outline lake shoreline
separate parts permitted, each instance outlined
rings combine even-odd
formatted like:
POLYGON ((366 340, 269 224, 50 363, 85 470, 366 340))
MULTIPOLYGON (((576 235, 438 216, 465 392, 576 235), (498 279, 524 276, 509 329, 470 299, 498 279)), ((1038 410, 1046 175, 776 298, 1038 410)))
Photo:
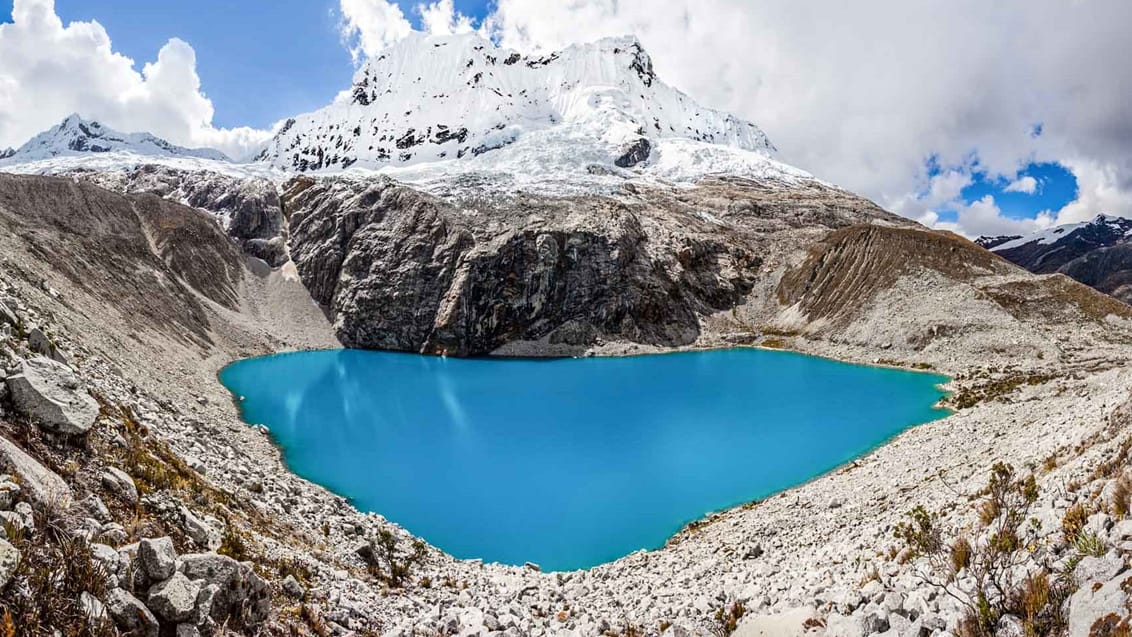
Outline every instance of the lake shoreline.
MULTIPOLYGON (((352 464, 351 449, 360 444, 371 453, 388 446, 376 438, 355 440, 345 447, 314 452, 339 438, 325 432, 327 426, 342 427, 353 436, 377 436, 371 414, 385 414, 386 399, 367 389, 365 395, 345 394, 354 386, 374 387, 386 379, 400 389, 382 388, 397 398, 398 412, 415 408, 417 393, 424 404, 440 404, 434 393, 445 387, 444 408, 392 426, 399 436, 388 439, 391 451, 409 431, 445 431, 458 424, 449 420, 473 407, 477 415, 457 426, 478 431, 476 452, 458 454, 444 464, 446 469, 473 476, 489 476, 492 470, 522 457, 523 475, 551 490, 541 497, 574 501, 583 495, 550 494, 566 485, 555 485, 554 472, 540 473, 537 466, 568 465, 587 474, 600 475, 603 468, 577 469, 599 450, 573 451, 562 457, 531 461, 552 449, 576 449, 587 436, 587 415, 555 417, 559 413, 575 413, 568 405, 549 406, 546 400, 556 400, 557 392, 543 394, 549 387, 568 386, 576 393, 570 404, 618 423, 618 440, 632 432, 633 445, 650 447, 650 437, 697 434, 686 441, 704 445, 703 424, 723 429, 706 437, 718 448, 696 452, 683 459, 669 458, 679 467, 693 467, 697 457, 714 459, 678 480, 682 483, 717 476, 703 485, 702 498, 716 501, 702 506, 687 501, 683 511, 639 529, 642 539, 626 539, 619 555, 628 555, 634 545, 656 551, 686 526, 718 512, 769 497, 829 473, 880 447, 905 430, 947 416, 929 403, 920 404, 910 398, 928 390, 903 370, 887 367, 884 375, 858 373, 875 368, 782 350, 736 347, 713 350, 687 350, 667 356, 606 357, 541 360, 497 357, 453 358, 440 364, 437 357, 359 350, 330 350, 280 354, 237 361, 222 368, 218 380, 230 390, 243 420, 252 426, 266 426, 290 471, 322 484, 354 482, 353 488, 340 492, 359 508, 382 513, 414 530, 436 527, 437 523, 421 523, 430 516, 426 511, 410 512, 380 504, 382 489, 373 492, 378 501, 359 499, 371 483, 390 484, 401 481, 399 470, 386 469, 387 462, 366 461, 365 479, 351 478, 346 468, 352 464), (531 403, 530 391, 538 392, 540 434, 536 448, 503 450, 524 435, 493 433, 524 417, 476 400, 475 396, 490 394, 489 388, 469 389, 467 383, 512 387, 503 405, 531 403), (761 453, 769 452, 764 443, 792 445, 770 453, 793 453, 799 459, 771 475, 764 470, 719 473, 734 447, 746 436, 761 453), (841 394, 836 410, 824 416, 807 409, 791 420, 763 401, 762 394, 787 395, 793 383, 779 378, 789 370, 788 377, 806 383, 803 393, 841 394), (673 409, 680 413, 693 410, 700 425, 683 432, 662 415, 673 409), (650 406, 652 417, 637 413, 650 402, 664 400, 666 382, 682 397, 670 407, 650 406), (338 404, 349 405, 352 425, 329 419, 338 404), (625 384, 627 362, 638 366, 629 374, 649 377, 648 385, 625 384), (802 432, 815 427, 829 433, 812 437, 805 454, 797 455, 805 436, 802 432), (616 417, 608 412, 623 400, 635 405, 616 417), (837 446, 821 452, 813 443, 827 439, 837 446), (547 442, 557 432, 569 432, 570 441, 547 442), (318 379, 318 391, 303 391, 308 378, 318 379), (315 434, 309 432, 317 415, 327 415, 315 434), (686 405, 688 398, 715 396, 702 404, 686 405), (614 403, 595 396, 607 391, 619 398, 614 403), (593 391, 577 388, 578 383, 598 383, 593 391), (673 529, 660 538, 654 524, 673 529), (871 397, 882 393, 891 398, 879 403, 871 397), (331 465, 318 461, 318 457, 335 457, 331 465), (451 463, 470 463, 467 468, 456 470, 451 463), (502 456, 487 460, 491 448, 502 456), (535 381, 525 388, 519 377, 535 381), (604 373, 614 375, 603 381, 595 380, 604 373), (313 376, 306 370, 326 368, 313 376), (651 397, 636 397, 643 390, 651 397)), ((490 562, 516 565, 538 563, 547 571, 564 572, 589 569, 618 559, 588 558, 562 545, 556 557, 539 554, 542 533, 523 533, 531 552, 519 552, 508 543, 481 536, 476 545, 451 551, 490 562), (508 560, 491 557, 498 551, 512 555, 508 560)), ((499 498, 514 498, 513 490, 500 486, 498 494, 459 515, 475 530, 474 518, 499 498)), ((637 518, 627 506, 638 499, 625 496, 618 512, 587 511, 586 517, 619 516, 620 523, 637 518)), ((463 487, 456 484, 419 494, 423 502, 446 496, 463 487)), ((639 485, 664 485, 673 479, 671 468, 639 485)), ((581 552, 591 543, 580 529, 568 535, 581 552)), ((479 497, 479 488, 445 506, 447 516, 464 501, 479 497)), ((525 519, 500 510, 491 517, 515 524, 525 519)), ((424 531, 423 538, 434 541, 447 535, 424 531)), ((406 485, 417 489, 428 483, 419 477, 406 485)), ((650 462, 633 471, 657 471, 650 462)), ((930 392, 940 395, 939 382, 932 382, 930 392)), ((676 504, 667 498, 660 500, 666 508, 676 504)), ((951 379, 933 374, 931 381, 951 379)), ((563 533, 561 520, 553 533, 563 533)), ((608 534, 610 525, 603 525, 600 533, 608 534)), ((678 454, 685 444, 670 450, 678 454)), ((607 435, 602 428, 591 434, 607 435)), ((657 516, 654 506, 646 514, 657 516)))

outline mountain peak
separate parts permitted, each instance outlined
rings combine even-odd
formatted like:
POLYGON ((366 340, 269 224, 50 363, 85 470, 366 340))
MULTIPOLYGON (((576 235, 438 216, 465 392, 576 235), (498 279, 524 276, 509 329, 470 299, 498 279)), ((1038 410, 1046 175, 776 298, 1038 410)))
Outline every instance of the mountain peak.
POLYGON ((67 155, 80 155, 90 153, 123 153, 136 155, 162 157, 191 157, 223 161, 229 160, 223 153, 210 149, 193 149, 181 147, 148 133, 120 133, 96 121, 86 119, 74 112, 52 128, 37 135, 16 150, 0 153, 0 159, 7 164, 29 162, 67 155))
MULTIPOLYGON (((682 140, 756 153, 768 158, 774 148, 755 124, 702 106, 657 78, 650 58, 635 36, 611 37, 550 52, 526 54, 500 47, 474 33, 443 36, 413 34, 366 61, 355 74, 352 87, 330 106, 288 121, 257 158, 279 168, 302 171, 339 170, 355 165, 372 168, 456 160, 472 160, 490 153, 499 162, 503 149, 541 154, 541 166, 568 158, 576 169, 600 164, 612 169, 630 167, 648 161, 661 140, 682 140)), ((523 169, 512 162, 508 169, 523 169)))

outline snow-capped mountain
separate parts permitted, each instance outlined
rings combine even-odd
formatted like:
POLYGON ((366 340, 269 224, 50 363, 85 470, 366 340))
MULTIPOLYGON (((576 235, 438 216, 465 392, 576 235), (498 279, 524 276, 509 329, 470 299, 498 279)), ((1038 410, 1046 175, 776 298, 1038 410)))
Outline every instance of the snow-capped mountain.
POLYGON ((94 154, 119 154, 166 158, 180 157, 222 161, 230 161, 223 153, 210 149, 193 149, 181 147, 146 132, 121 133, 94 121, 86 120, 76 114, 71 114, 59 124, 36 136, 20 147, 6 155, 0 153, 0 165, 12 165, 70 156, 86 156, 94 154))
MULTIPOLYGON (((702 106, 657 78, 648 55, 634 37, 609 38, 536 57, 504 49, 474 34, 438 37, 418 34, 397 43, 356 71, 352 88, 324 109, 288 120, 258 158, 276 167, 300 172, 341 169, 355 166, 373 168, 479 157, 507 149, 517 151, 499 155, 537 154, 541 164, 583 166, 594 164, 623 169, 658 158, 657 148, 667 141, 715 145, 768 157, 774 148, 756 125, 702 106)), ((680 150, 694 154, 699 149, 686 146, 680 150)))
POLYGON ((1056 226, 1029 235, 1009 237, 980 237, 976 242, 1021 267, 1039 274, 1060 273, 1124 301, 1132 304, 1132 219, 1101 214, 1090 221, 1056 226))
POLYGON ((992 251, 1029 270, 1038 273, 1056 272, 1067 263, 1093 250, 1122 243, 1132 238, 1132 219, 1101 214, 1087 222, 1058 225, 1032 234, 1018 237, 979 237, 978 242, 992 251))

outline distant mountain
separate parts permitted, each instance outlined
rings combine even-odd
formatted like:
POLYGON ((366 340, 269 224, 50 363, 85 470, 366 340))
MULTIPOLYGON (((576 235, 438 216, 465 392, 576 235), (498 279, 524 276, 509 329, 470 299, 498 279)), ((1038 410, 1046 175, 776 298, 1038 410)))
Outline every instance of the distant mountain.
POLYGON ((753 123, 702 106, 657 78, 648 55, 634 37, 608 38, 540 56, 529 56, 501 48, 474 34, 441 37, 416 35, 399 42, 362 66, 355 75, 352 88, 329 107, 288 120, 257 159, 279 168, 303 172, 347 168, 354 165, 373 168, 476 157, 504 149, 516 150, 510 157, 521 157, 507 169, 515 173, 524 171, 523 152, 531 156, 530 165, 562 161, 584 167, 593 164, 624 169, 649 161, 662 141, 676 139, 737 149, 767 156, 774 150, 765 134, 753 123))
MULTIPOLYGON (((1088 222, 1060 225, 1029 235, 1013 238, 1007 241, 994 243, 989 249, 1034 273, 1049 273, 1056 272, 1067 263, 1096 249, 1111 246, 1128 240, 1132 234, 1132 219, 1111 216, 1102 214, 1088 222)), ((998 240, 982 237, 977 241, 986 248, 987 243, 998 240)))
POLYGON ((981 236, 975 240, 975 243, 986 249, 990 250, 1005 243, 1021 238, 1023 235, 1002 235, 1000 236, 981 236))
POLYGON ((84 119, 76 113, 64 119, 61 123, 38 135, 17 149, 0 153, 0 160, 5 165, 18 164, 66 156, 76 156, 105 153, 119 153, 155 157, 180 157, 206 159, 220 161, 230 161, 223 153, 210 149, 191 149, 175 145, 149 133, 121 133, 94 121, 84 119))
POLYGON ((1033 272, 1042 274, 1059 272, 1127 302, 1132 302, 1132 219, 1101 214, 1088 222, 1061 225, 1029 235, 1017 237, 980 237, 976 242, 1012 262, 1033 272))

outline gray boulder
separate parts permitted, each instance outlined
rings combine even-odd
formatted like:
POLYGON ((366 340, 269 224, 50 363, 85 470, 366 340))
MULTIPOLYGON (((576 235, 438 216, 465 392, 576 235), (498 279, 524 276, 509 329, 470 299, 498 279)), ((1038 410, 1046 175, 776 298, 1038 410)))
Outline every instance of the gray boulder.
POLYGON ((0 480, 0 510, 6 511, 11 509, 17 501, 21 490, 19 485, 9 479, 6 475, 3 480, 0 480))
MULTIPOLYGON (((1069 637, 1088 637, 1094 633, 1094 625, 1114 620, 1113 629, 1126 618, 1129 595, 1124 588, 1132 586, 1132 572, 1126 572, 1121 576, 1108 581, 1097 587, 1090 585, 1082 585, 1070 599, 1069 606, 1069 637)), ((1114 631, 1104 632, 1098 630, 1095 634, 1119 634, 1114 631)))
POLYGON ((33 327, 27 334, 29 349, 33 352, 40 354, 65 365, 67 361, 60 351, 45 333, 39 327, 33 327))
POLYGON ((0 539, 0 589, 10 581, 16 570, 19 564, 20 554, 19 550, 5 540, 0 539))
POLYGON ((214 553, 182 555, 180 562, 180 571, 190 579, 201 581, 207 584, 215 585, 218 589, 211 606, 211 618, 221 623, 232 614, 241 613, 247 622, 254 625, 266 620, 270 607, 270 596, 267 584, 247 563, 241 563, 227 556, 214 553))
POLYGON ((186 507, 181 507, 180 511, 183 525, 183 530, 197 545, 209 550, 214 550, 218 549, 222 542, 222 538, 219 532, 206 522, 202 520, 194 514, 186 507))
POLYGON ((144 637, 157 637, 159 630, 159 622, 149 609, 139 600, 128 592, 120 588, 114 588, 107 595, 106 605, 111 617, 122 631, 144 637))
POLYGON ((123 471, 115 467, 108 467, 101 476, 101 483, 110 491, 125 501, 131 504, 137 503, 139 498, 138 492, 135 484, 132 478, 123 471))
POLYGON ((191 580, 182 573, 176 572, 172 577, 151 587, 148 594, 148 606, 160 619, 173 623, 183 622, 193 618, 197 597, 200 590, 200 583, 191 580))
POLYGON ((158 582, 167 579, 172 576, 176 569, 176 552, 171 538, 166 537, 148 538, 140 540, 138 547, 138 556, 145 573, 150 581, 158 582))
POLYGON ((97 521, 101 523, 106 523, 112 521, 112 516, 105 504, 97 495, 91 494, 77 503, 79 507, 97 521))
POLYGON ((296 599, 302 599, 306 593, 306 589, 294 576, 289 574, 282 582, 282 588, 286 594, 296 599))
POLYGON ((16 326, 20 323, 18 316, 2 301, 0 301, 0 323, 8 324, 12 326, 16 326))
POLYGON ((80 605, 84 614, 88 619, 91 624, 96 625, 103 623, 109 619, 108 611, 102 601, 87 591, 83 591, 80 595, 79 599, 80 605))
POLYGON ((13 404, 18 411, 34 419, 45 429, 59 433, 70 435, 85 434, 93 425, 99 413, 98 403, 85 391, 70 368, 56 361, 40 356, 23 362, 19 373, 7 378, 6 382, 11 394, 13 404))
POLYGON ((95 542, 90 544, 90 548, 93 561, 100 565, 105 571, 107 575, 107 579, 117 583, 118 581, 117 575, 120 564, 120 558, 118 552, 110 546, 105 544, 95 542))
POLYGON ((995 632, 995 637, 1026 637, 1026 629, 1022 622, 1018 617, 1011 615, 1005 615, 999 619, 995 632))
POLYGON ((1099 581, 1107 581, 1115 576, 1125 568, 1124 561, 1115 551, 1111 551, 1102 557, 1083 557, 1074 570, 1074 575, 1078 583, 1083 586, 1089 583, 1099 581))
POLYGON ((146 576, 139 557, 139 543, 133 543, 118 548, 118 566, 116 574, 120 584, 125 588, 138 591, 146 589, 150 583, 146 576))
POLYGON ((6 438, 0 435, 0 468, 19 477, 20 481, 20 493, 36 503, 43 505, 57 505, 68 508, 74 500, 71 489, 62 478, 45 467, 6 438))

